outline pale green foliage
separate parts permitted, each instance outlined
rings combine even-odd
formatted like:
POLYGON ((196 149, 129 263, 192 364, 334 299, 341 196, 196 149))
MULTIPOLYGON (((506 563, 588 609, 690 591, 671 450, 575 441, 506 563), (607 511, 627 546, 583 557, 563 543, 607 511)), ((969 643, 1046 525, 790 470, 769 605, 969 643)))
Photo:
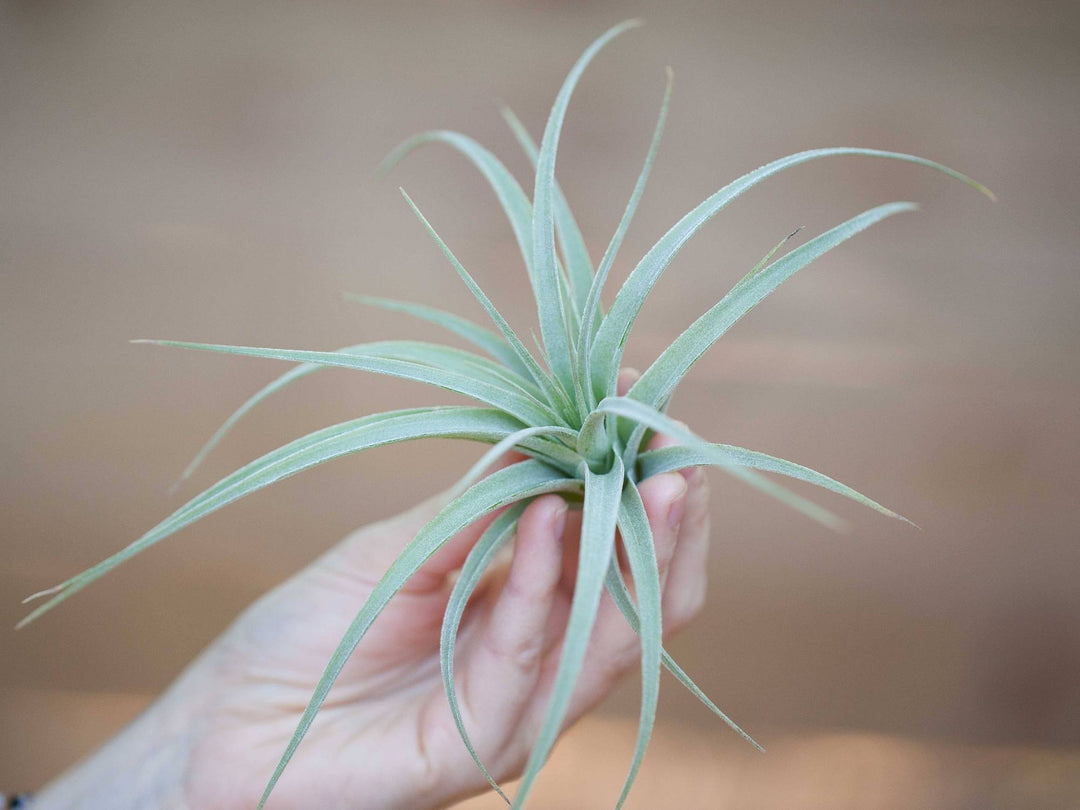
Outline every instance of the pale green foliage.
POLYGON ((284 360, 299 364, 248 400, 211 439, 184 473, 185 479, 239 418, 273 392, 316 369, 335 366, 411 379, 465 395, 488 406, 423 408, 372 415, 320 430, 261 457, 206 490, 132 544, 92 568, 43 593, 52 597, 23 620, 32 620, 138 552, 226 504, 310 466, 371 447, 425 437, 464 438, 493 446, 466 476, 440 513, 413 539, 377 585, 335 652, 265 792, 268 796, 344 664, 384 606, 428 557, 461 529, 486 514, 505 508, 470 553, 449 601, 441 639, 441 665, 449 703, 465 744, 495 789, 499 789, 469 742, 454 692, 454 642, 466 603, 499 549, 507 543, 527 502, 543 493, 562 492, 584 507, 577 580, 549 709, 512 804, 522 806, 555 741, 582 663, 602 592, 606 589, 641 639, 642 697, 638 740, 618 805, 623 803, 639 767, 654 723, 661 663, 714 712, 756 746, 700 690, 661 647, 661 588, 651 532, 636 485, 645 477, 690 466, 714 465, 828 525, 838 526, 836 517, 760 474, 775 473, 822 487, 895 518, 900 516, 825 475, 762 453, 705 441, 663 414, 673 390, 698 358, 741 317, 790 276, 832 248, 880 220, 915 207, 909 203, 887 203, 860 214, 772 261, 782 242, 663 352, 623 397, 614 388, 625 342, 645 298, 681 247, 707 221, 744 191, 786 168, 814 159, 835 156, 867 156, 919 163, 961 180, 990 195, 982 186, 944 166, 910 155, 855 148, 816 149, 774 161, 723 187, 678 221, 638 262, 604 314, 600 293, 644 189, 662 131, 671 89, 670 74, 654 136, 626 209, 595 273, 583 239, 554 176, 559 133, 575 85, 590 60, 604 44, 637 22, 614 27, 593 43, 574 66, 557 97, 538 149, 512 112, 503 112, 536 169, 533 200, 493 154, 465 135, 444 131, 426 132, 407 141, 386 160, 385 170, 419 144, 438 142, 456 149, 480 171, 495 193, 515 234, 536 303, 543 340, 535 357, 407 196, 410 206, 494 324, 495 332, 452 314, 418 304, 361 297, 363 303, 408 314, 446 328, 488 355, 416 341, 382 341, 325 353, 159 341, 165 345, 284 360), (479 478, 496 456, 513 448, 531 458, 479 478), (640 453, 648 429, 675 437, 681 445, 640 453), (615 558, 616 527, 626 554, 636 596, 632 598, 615 558))

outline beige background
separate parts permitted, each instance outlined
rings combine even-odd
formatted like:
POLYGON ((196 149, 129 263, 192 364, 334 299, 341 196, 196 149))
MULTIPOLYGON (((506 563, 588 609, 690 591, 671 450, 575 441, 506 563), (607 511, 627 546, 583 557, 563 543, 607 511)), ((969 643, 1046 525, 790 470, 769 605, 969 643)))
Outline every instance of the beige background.
MULTIPOLYGON (((922 153, 976 176, 1000 194, 998 205, 923 169, 858 160, 819 162, 773 179, 725 211, 682 252, 643 311, 628 357, 641 366, 795 225, 816 233, 867 207, 896 198, 920 201, 925 211, 877 226, 790 282, 706 356, 682 388, 674 411, 706 436, 779 454, 841 478, 920 522, 921 533, 826 498, 854 527, 836 537, 717 475, 710 600, 705 614, 672 648, 717 701, 780 751, 744 766, 746 753, 672 682, 663 696, 663 724, 636 806, 662 806, 647 785, 690 784, 680 806, 808 806, 819 793, 828 806, 1075 807, 1080 736, 1080 534, 1078 397, 1080 28, 1073 4, 1005 2, 593 3, 121 3, 53 1, 0 4, 0 378, 2 386, 0 629, 18 620, 21 596, 68 576, 128 542, 182 502, 165 491, 200 443, 245 396, 281 370, 277 364, 129 345, 128 338, 157 337, 323 349, 379 337, 438 334, 340 300, 342 290, 412 299, 482 316, 397 196, 402 183, 513 322, 530 326, 529 297, 511 235, 485 185, 460 158, 435 146, 412 157, 384 184, 371 179, 377 162, 404 136, 436 125, 463 130, 495 149, 523 179, 528 172, 495 108, 506 100, 537 133, 559 84, 579 50, 611 23, 640 13, 649 24, 612 45, 585 77, 568 116, 558 173, 597 259, 634 183, 670 63, 677 82, 666 138, 615 277, 690 207, 734 176, 780 155, 819 145, 871 146, 922 153), (932 803, 906 799, 900 785, 940 785, 932 803), (740 774, 739 789, 713 790, 702 774, 740 774), (868 766, 851 751, 886 751, 868 766), (849 769, 859 780, 813 778, 849 769)), ((155 693, 250 600, 358 524, 390 513, 449 484, 478 452, 462 444, 426 443, 374 451, 295 478, 184 531, 24 632, 0 631, 0 785, 36 785, 93 746, 155 693)), ((330 371, 278 396, 236 430, 197 478, 196 487, 305 431, 373 410, 452 400, 408 384, 330 371)), ((599 746, 574 742, 545 806, 601 806, 618 791, 620 768, 581 762, 599 746), (597 805, 555 794, 592 773, 597 805)), ((624 739, 636 692, 630 682, 578 739, 624 739)))

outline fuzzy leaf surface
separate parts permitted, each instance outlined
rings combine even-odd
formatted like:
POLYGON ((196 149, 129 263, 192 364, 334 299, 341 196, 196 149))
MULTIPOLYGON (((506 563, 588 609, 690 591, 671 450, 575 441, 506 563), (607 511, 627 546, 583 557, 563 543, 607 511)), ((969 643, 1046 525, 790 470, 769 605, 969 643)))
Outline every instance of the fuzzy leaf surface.
POLYGON ((441 511, 418 532, 372 590, 333 654, 266 788, 258 806, 261 810, 296 749, 306 734, 342 668, 371 625, 389 601, 434 553, 451 538, 475 521, 500 508, 543 493, 572 490, 580 487, 581 481, 566 478, 560 473, 537 461, 527 460, 498 471, 475 485, 462 495, 446 504, 441 511))
POLYGON ((600 297, 612 265, 636 211, 658 149, 666 120, 673 82, 673 75, 669 67, 667 74, 667 82, 658 118, 645 160, 629 200, 618 225, 610 240, 593 279, 582 312, 580 332, 578 343, 578 370, 584 377, 583 382, 591 399, 590 404, 595 404, 595 394, 592 384, 592 375, 589 360, 593 337, 602 317, 600 297))
MULTIPOLYGON (((591 283, 593 275, 592 265, 584 238, 560 185, 555 181, 553 191, 554 218, 559 245, 566 260, 567 271, 572 291, 572 299, 576 310, 581 312, 584 296, 591 283)), ((538 148, 526 128, 510 108, 505 106, 500 110, 504 119, 535 170, 538 162, 538 148)))
POLYGON ((865 156, 889 159, 913 163, 934 169, 969 185, 992 198, 992 193, 974 180, 941 164, 908 154, 861 148, 826 148, 805 151, 779 159, 748 173, 719 190, 679 220, 646 254, 625 281, 597 334, 590 358, 597 384, 605 387, 596 393, 601 396, 611 391, 627 337, 641 306, 658 279, 684 244, 709 220, 738 196, 758 183, 788 168, 816 159, 835 156, 865 156))
MULTIPOLYGON (((717 706, 675 661, 666 650, 662 650, 661 659, 663 665, 680 683, 736 733, 760 751, 765 751, 758 743, 717 706)), ((609 568, 605 584, 606 589, 616 605, 634 631, 639 633, 640 623, 635 605, 617 564, 613 561, 609 568)))
POLYGON ((693 466, 716 465, 727 467, 733 466, 775 473, 812 484, 849 499, 889 517, 911 523, 908 519, 887 508, 847 486, 815 470, 763 453, 731 445, 703 443, 699 441, 691 446, 673 446, 646 452, 639 459, 642 470, 647 475, 693 466))
POLYGON ((642 683, 638 733, 630 768, 616 805, 617 809, 622 807, 636 778, 654 726, 659 690, 662 643, 661 588, 653 537, 646 512, 638 490, 631 482, 627 482, 623 489, 618 516, 618 527, 635 587, 637 599, 638 624, 636 628, 641 642, 641 673, 642 683))
POLYGON ((899 213, 916 210, 914 203, 896 202, 873 208, 812 239, 766 267, 752 271, 745 277, 720 301, 699 318, 672 343, 661 354, 632 387, 627 396, 657 407, 664 402, 694 363, 742 317, 787 279, 819 257, 877 222, 899 213))
POLYGON ((334 458, 366 449, 407 440, 432 437, 468 439, 493 442, 520 428, 520 423, 505 413, 483 408, 445 407, 408 410, 377 414, 319 430, 274 450, 229 475, 191 500, 127 547, 47 592, 56 594, 21 621, 20 626, 27 624, 128 559, 193 522, 249 494, 291 475, 334 458))
POLYGON ((177 341, 154 340, 145 342, 166 346, 228 354, 355 369, 416 381, 465 395, 505 411, 530 424, 545 423, 556 417, 550 408, 532 397, 478 380, 470 376, 416 362, 391 358, 360 356, 341 353, 208 344, 177 341))
POLYGON ((616 457, 610 470, 602 474, 593 473, 586 465, 582 465, 585 487, 577 575, 559 663, 554 680, 549 705, 537 739, 527 761, 514 802, 514 808, 523 807, 538 774, 548 758, 566 715, 572 693, 583 664, 591 632, 595 621, 607 568, 613 554, 616 524, 624 479, 622 462, 616 457))
MULTIPOLYGON (((608 397, 599 404, 595 413, 589 421, 601 419, 604 413, 633 420, 642 426, 678 439, 689 446, 704 449, 713 446, 664 414, 649 406, 627 397, 608 397)), ((717 458, 714 463, 727 473, 834 530, 842 531, 846 524, 830 512, 743 466, 717 458)), ((656 468, 642 469, 638 463, 642 479, 658 473, 656 468)), ((589 427, 588 422, 582 433, 589 427)))
POLYGON ((456 257, 412 200, 402 188, 401 192, 417 217, 437 244, 469 290, 484 309, 519 359, 529 370, 536 384, 544 390, 552 406, 558 410, 560 405, 569 408, 569 402, 563 389, 548 377, 522 343, 513 330, 484 292, 456 257))
MULTIPOLYGON (((575 378, 572 372, 570 337, 559 296, 559 270, 555 252, 554 193, 556 152, 563 122, 571 95, 582 73, 600 49, 612 39, 627 30, 640 24, 636 19, 614 26, 592 43, 574 65, 559 92, 551 110, 541 143, 537 159, 533 209, 533 254, 538 282, 544 295, 540 298, 539 317, 544 344, 553 364, 552 369, 566 391, 573 391, 575 378)), ((591 281, 591 273, 584 290, 591 281)))
POLYGON ((522 364, 517 355, 501 337, 465 318, 449 312, 421 304, 377 297, 346 294, 347 299, 366 305, 390 311, 397 311, 439 326, 455 334, 486 352, 523 377, 529 377, 529 370, 522 364))
POLYGON ((468 554, 449 598, 442 622, 440 637, 440 668, 444 687, 452 717, 463 742, 473 760, 494 790, 509 804, 509 799, 481 760, 467 732, 457 696, 454 678, 454 659, 458 632, 465 609, 471 596, 485 573, 498 553, 514 536, 519 519, 527 504, 519 503, 509 508, 495 519, 468 554))

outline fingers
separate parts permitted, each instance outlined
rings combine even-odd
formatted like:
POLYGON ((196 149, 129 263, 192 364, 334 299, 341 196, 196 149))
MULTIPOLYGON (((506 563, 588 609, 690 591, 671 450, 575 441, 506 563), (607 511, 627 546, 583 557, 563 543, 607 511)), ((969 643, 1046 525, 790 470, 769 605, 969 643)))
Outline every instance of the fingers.
POLYGON ((539 664, 544 652, 545 631, 558 588, 561 571, 562 540, 567 518, 567 506, 560 497, 549 495, 537 499, 524 512, 519 523, 512 562, 504 584, 480 636, 470 643, 459 678, 459 700, 464 712, 473 722, 466 721, 474 743, 481 754, 498 755, 502 746, 517 728, 521 715, 532 696, 541 671, 539 664))
MULTIPOLYGON (((317 560, 314 566, 319 570, 332 572, 336 576, 343 575, 362 584, 374 585, 396 559, 407 544, 446 504, 447 493, 440 493, 410 509, 388 519, 364 526, 351 534, 317 560)), ((410 579, 403 590, 412 593, 423 593, 442 589, 448 574, 461 566, 468 553, 495 516, 496 512, 479 519, 447 541, 410 579)), ((508 453, 492 465, 490 473, 523 459, 518 453, 508 453)))
MULTIPOLYGON (((662 609, 665 633, 675 632, 684 627, 698 614, 703 606, 706 592, 710 527, 709 492, 705 470, 700 467, 683 469, 679 474, 687 481, 687 494, 684 500, 684 510, 676 543, 667 573, 663 596, 662 609)), ((658 434, 648 445, 651 450, 677 443, 668 437, 658 434)))
MULTIPOLYGON (((606 594, 600 605, 585 662, 568 711, 568 721, 572 722, 604 697, 620 676, 637 664, 641 653, 639 638, 610 598, 606 594)), ((677 473, 669 473, 648 479, 640 485, 640 489, 654 539, 660 573, 663 578, 671 561, 682 516, 687 486, 685 479, 677 473)), ((558 664, 560 650, 556 649, 546 658, 539 692, 543 695, 549 694, 558 664)), ((546 696, 531 709, 527 724, 535 730, 542 722, 547 703, 546 696)))
POLYGON ((619 396, 625 396, 641 376, 640 372, 633 368, 627 367, 620 370, 617 377, 617 392, 619 396))

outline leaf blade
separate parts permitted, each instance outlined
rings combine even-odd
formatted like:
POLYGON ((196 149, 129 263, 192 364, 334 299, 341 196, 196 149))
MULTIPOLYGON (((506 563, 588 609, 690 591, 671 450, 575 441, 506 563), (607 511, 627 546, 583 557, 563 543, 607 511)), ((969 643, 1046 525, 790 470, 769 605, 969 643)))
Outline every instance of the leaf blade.
POLYGON ((492 332, 456 314, 425 305, 385 298, 345 293, 346 299, 369 306, 391 311, 398 311, 429 322, 444 328, 476 346, 522 376, 528 377, 530 372, 505 340, 492 332))
POLYGON ((445 408, 425 408, 377 414, 319 430, 291 442, 249 463, 193 498, 131 544, 53 589, 60 591, 24 618, 18 626, 26 625, 125 561, 197 520, 253 492, 310 467, 340 456, 400 441, 431 437, 460 438, 496 441, 520 427, 520 423, 506 414, 487 409, 454 406, 445 408))
MULTIPOLYGON (((764 748, 759 744, 714 703, 665 650, 662 650, 662 664, 686 688, 729 727, 758 750, 763 752, 764 748)), ((605 584, 606 589, 616 605, 634 631, 638 633, 639 623, 637 612, 618 566, 613 562, 609 567, 609 571, 605 584)))
POLYGON ((539 318, 544 344, 551 358, 555 375, 562 383, 566 391, 573 390, 570 347, 567 328, 558 296, 558 266, 555 253, 554 192, 555 162, 558 142, 570 97, 583 71, 599 50, 612 39, 627 30, 641 24, 638 20, 631 20, 613 27, 596 39, 578 59, 562 85, 551 110, 538 152, 534 190, 532 233, 534 263, 538 281, 543 294, 539 301, 539 318))
MULTIPOLYGON (((536 400, 541 394, 526 380, 512 376, 485 358, 445 346, 415 341, 379 341, 339 348, 338 353, 406 360, 444 367, 462 373, 472 373, 491 384, 499 386, 506 384, 536 400)), ((252 395, 228 417, 203 445, 170 490, 175 490, 187 480, 239 421, 267 398, 296 381, 326 367, 320 364, 302 363, 276 378, 252 395)))
POLYGON ((469 290, 487 313, 520 360, 530 371, 537 385, 543 389, 555 414, 560 409, 560 405, 568 408, 569 402, 565 389, 560 389, 559 385, 545 374, 525 347, 505 319, 449 248, 405 191, 401 189, 402 194, 414 213, 437 244, 469 290))
MULTIPOLYGON (((567 265, 566 269, 576 307, 580 312, 585 292, 589 289, 593 275, 592 264, 584 238, 561 187, 556 180, 553 187, 554 195, 553 205, 557 238, 567 265)), ((535 170, 538 160, 538 148, 522 122, 508 106, 502 106, 500 112, 535 170)))
POLYGON ((529 756, 514 801, 515 809, 523 806, 543 765, 551 751, 566 713, 573 688, 581 669, 598 608, 607 567, 613 553, 615 528, 624 478, 621 461, 616 457, 614 465, 608 473, 596 474, 584 464, 585 497, 582 515, 581 539, 576 583, 563 641, 563 648, 552 688, 549 705, 537 739, 529 756))
POLYGON ((197 343, 184 341, 148 340, 139 342, 202 351, 347 368, 392 376, 424 383, 467 396, 510 413, 528 423, 543 423, 556 417, 549 407, 529 397, 484 383, 463 375, 419 363, 389 358, 367 357, 331 352, 296 350, 197 343))
POLYGON ((741 318, 781 284, 813 261, 874 224, 897 214, 918 209, 914 203, 896 202, 869 209, 805 243, 771 264, 750 273, 716 304, 701 316, 671 343, 632 386, 628 396, 656 407, 665 401, 693 364, 741 318))
POLYGON ((628 482, 623 489, 618 516, 618 526, 635 586, 638 604, 638 624, 636 628, 641 642, 641 673, 642 685, 638 732, 630 767, 616 805, 617 810, 622 807, 637 776, 654 726, 659 692, 659 680, 662 656, 662 644, 661 587, 653 537, 646 512, 638 490, 632 483, 628 482))
POLYGON ((392 151, 383 162, 378 173, 380 177, 387 173, 402 159, 415 148, 426 143, 440 142, 452 147, 473 163, 492 189, 511 226, 530 279, 535 289, 532 255, 532 204, 518 182, 493 153, 468 136, 450 130, 433 130, 418 134, 406 140, 392 151))
POLYGON ((444 615, 440 633, 440 668, 444 689, 452 717, 461 738, 474 762, 494 790, 509 804, 510 800, 481 760, 466 729, 457 696, 453 670, 457 635, 464 612, 470 597, 494 558, 513 536, 526 503, 520 503, 509 508, 491 524, 468 554, 450 595, 444 615))
POLYGON ((911 521, 844 484, 810 468, 760 452, 725 444, 698 443, 693 446, 662 448, 644 453, 640 457, 642 468, 652 474, 673 469, 673 463, 681 467, 709 465, 729 465, 775 473, 806 482, 847 498, 888 517, 899 520, 914 526, 911 521))
POLYGON ((668 67, 666 86, 658 117, 644 163, 622 216, 601 260, 588 292, 582 311, 580 332, 578 340, 578 367, 585 380, 585 387, 591 399, 590 404, 595 404, 596 392, 593 387, 589 358, 594 334, 602 314, 600 310, 600 297, 612 265, 635 213, 652 167, 666 122, 673 83, 673 72, 668 67))
POLYGON ((409 543, 372 590, 333 654, 263 794, 258 806, 261 810, 296 749, 306 734, 339 673, 376 618, 409 578, 450 538, 475 521, 503 506, 540 494, 576 488, 581 483, 565 477, 540 462, 524 461, 499 471, 479 482, 461 497, 447 504, 409 543))
POLYGON ((809 150, 779 159, 748 173, 717 191, 680 219, 644 256, 624 283, 597 333, 590 360, 593 365, 594 377, 604 385, 603 392, 609 394, 614 392, 614 375, 619 367, 625 342, 642 303, 664 270, 686 242, 708 221, 737 197, 758 183, 783 170, 815 159, 834 156, 868 156, 913 163, 934 169, 969 185, 992 199, 994 194, 971 178, 941 164, 911 155, 868 149, 843 147, 809 150))
MULTIPOLYGON (((610 414, 634 420, 640 425, 675 438, 694 448, 707 448, 711 445, 662 413, 644 404, 626 397, 609 397, 598 405, 595 418, 600 419, 602 414, 610 414)), ((827 510, 791 492, 778 484, 734 463, 718 461, 717 465, 729 474, 830 528, 837 531, 844 531, 846 524, 827 510)), ((658 474, 657 468, 647 470, 647 475, 658 474)))

